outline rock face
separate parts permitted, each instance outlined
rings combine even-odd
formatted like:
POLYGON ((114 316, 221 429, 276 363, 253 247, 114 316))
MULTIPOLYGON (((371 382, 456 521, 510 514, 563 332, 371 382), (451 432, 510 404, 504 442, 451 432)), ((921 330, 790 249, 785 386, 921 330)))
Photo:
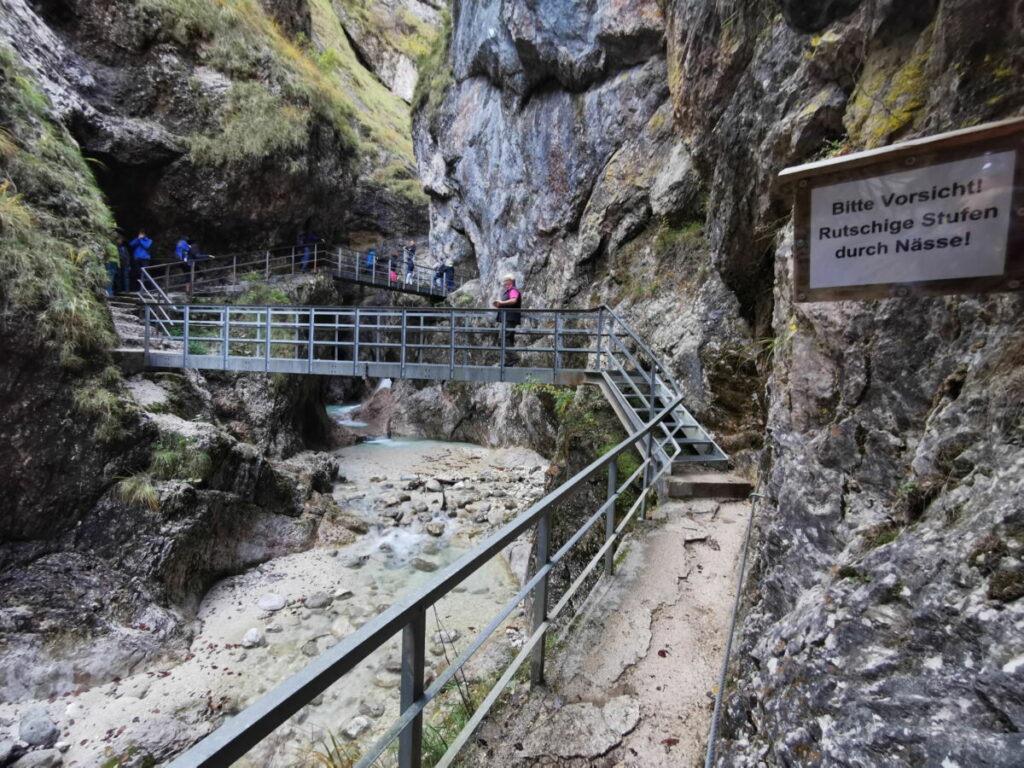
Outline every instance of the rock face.
POLYGON ((668 62, 665 56, 665 16, 654 0, 635 0, 593 14, 583 6, 564 3, 471 2, 456 8, 450 48, 453 79, 437 114, 417 113, 414 133, 421 173, 431 201, 431 249, 460 263, 475 262, 482 280, 466 289, 471 302, 486 305, 495 297, 498 276, 508 270, 519 276, 527 307, 590 307, 605 303, 612 305, 673 368, 689 397, 688 406, 714 427, 726 427, 735 448, 757 443, 761 424, 748 406, 755 395, 753 368, 740 352, 749 344, 751 312, 745 312, 714 271, 705 270, 699 292, 693 288, 709 247, 702 191, 686 141, 674 129, 668 62), (732 382, 729 390, 707 386, 725 372, 732 382))
POLYGON ((130 2, 35 3, 11 0, 0 23, 0 37, 38 74, 42 88, 87 155, 99 162, 93 167, 121 227, 132 234, 143 226, 154 239, 154 255, 169 255, 180 235, 190 233, 205 251, 231 251, 294 243, 297 233, 309 229, 328 239, 346 239, 353 229, 389 236, 423 232, 425 220, 421 194, 407 183, 414 174, 406 107, 363 68, 345 39, 345 32, 330 4, 293 0, 222 11, 173 0, 130 2), (293 44, 300 37, 308 40, 308 53, 293 44))
POLYGON ((950 0, 922 4, 790 1, 729 7, 703 0, 617 3, 615 18, 565 3, 480 0, 455 6, 449 58, 451 79, 438 108, 417 116, 415 139, 431 207, 433 248, 478 265, 482 281, 467 293, 488 300, 496 274, 517 272, 529 307, 613 304, 673 368, 698 416, 720 434, 725 449, 758 459, 761 473, 758 535, 719 750, 719 765, 1013 765, 1019 762, 1021 724, 1022 492, 1021 296, 1013 295, 797 305, 791 295, 791 199, 775 178, 788 165, 1019 114, 1024 96, 1013 76, 1024 60, 1021 21, 1010 1, 950 0))

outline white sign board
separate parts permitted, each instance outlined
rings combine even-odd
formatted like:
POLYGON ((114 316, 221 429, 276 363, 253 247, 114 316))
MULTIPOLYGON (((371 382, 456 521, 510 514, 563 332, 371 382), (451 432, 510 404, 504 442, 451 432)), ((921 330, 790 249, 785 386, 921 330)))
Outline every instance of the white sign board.
POLYGON ((1001 275, 1005 268, 1013 199, 1016 152, 1011 150, 815 188, 811 192, 809 231, 810 288, 916 282, 1001 275))

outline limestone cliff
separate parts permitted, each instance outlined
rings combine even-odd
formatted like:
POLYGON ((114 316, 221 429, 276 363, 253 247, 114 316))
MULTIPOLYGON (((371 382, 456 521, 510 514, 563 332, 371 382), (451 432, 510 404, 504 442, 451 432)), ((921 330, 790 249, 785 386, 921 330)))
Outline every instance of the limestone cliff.
POLYGON ((607 302, 619 308, 675 370, 695 410, 733 453, 749 450, 760 464, 758 534, 723 732, 720 765, 1015 765, 1021 756, 1024 582, 1022 527, 1021 298, 1020 294, 804 305, 791 297, 791 198, 775 178, 788 165, 1022 113, 1024 20, 1010 0, 713 2, 706 0, 627 1, 612 4, 466 0, 453 6, 452 34, 430 77, 437 86, 416 117, 415 140, 430 205, 432 247, 480 269, 476 298, 487 298, 496 276, 508 268, 522 276, 528 306, 581 306, 607 302))

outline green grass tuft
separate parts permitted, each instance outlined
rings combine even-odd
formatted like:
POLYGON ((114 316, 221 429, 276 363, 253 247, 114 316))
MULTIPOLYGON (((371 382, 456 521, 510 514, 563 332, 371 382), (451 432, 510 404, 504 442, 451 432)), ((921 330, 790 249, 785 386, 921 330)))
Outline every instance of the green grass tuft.
POLYGON ((123 501, 132 506, 143 507, 155 512, 158 508, 160 499, 159 493, 154 486, 152 478, 148 473, 139 473, 124 478, 117 484, 117 492, 123 501))

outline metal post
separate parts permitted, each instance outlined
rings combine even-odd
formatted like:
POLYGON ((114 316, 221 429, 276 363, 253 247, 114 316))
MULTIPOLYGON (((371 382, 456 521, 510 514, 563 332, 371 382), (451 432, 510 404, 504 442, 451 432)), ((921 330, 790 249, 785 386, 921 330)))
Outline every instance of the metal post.
POLYGON ((403 308, 401 316, 401 334, 400 357, 400 374, 401 378, 405 378, 406 361, 407 353, 406 347, 407 339, 407 310, 403 308))
POLYGON ((309 312, 308 331, 308 364, 307 369, 309 373, 312 373, 314 354, 314 336, 315 320, 314 309, 310 308, 309 312))
MULTIPOLYGON (((654 452, 654 430, 647 435, 647 462, 644 469, 642 491, 643 495, 640 510, 639 519, 646 520, 646 504, 648 489, 651 479, 651 472, 655 465, 654 452)), ((648 420, 652 420, 656 414, 655 405, 656 392, 655 387, 656 378, 655 369, 655 362, 652 358, 650 362, 651 369, 648 378, 649 393, 648 398, 649 405, 648 420)))
POLYGON ((226 307, 221 311, 222 337, 222 368, 227 371, 227 362, 229 354, 229 325, 230 309, 226 307))
POLYGON ((419 317, 420 321, 420 326, 419 339, 418 343, 420 347, 418 351, 418 361, 421 365, 423 363, 424 347, 425 344, 424 339, 425 315, 421 313, 419 317))
POLYGON ((149 304, 145 304, 144 307, 144 363, 147 367, 150 363, 150 344, 151 322, 151 308, 149 304))
POLYGON ((195 279, 195 262, 190 260, 189 265, 190 274, 189 272, 189 283, 186 287, 186 293, 187 301, 191 301, 190 300, 192 289, 194 285, 195 279))
POLYGON ((185 304, 183 308, 183 368, 188 368, 189 340, 189 314, 190 308, 188 304, 185 304))
POLYGON ((360 343, 359 339, 360 335, 360 311, 357 307, 354 312, 354 327, 353 331, 354 335, 353 358, 353 375, 355 375, 355 367, 359 360, 359 347, 360 343))
MULTIPOLYGON (((550 536, 551 514, 549 509, 538 521, 537 533, 536 568, 539 570, 550 563, 550 536)), ((547 594, 548 578, 546 574, 533 589, 533 633, 547 620, 547 594)), ((546 636, 535 645, 531 655, 531 685, 544 685, 544 668, 546 636)))
POLYGON ((502 381, 504 378, 504 369, 506 365, 506 342, 507 316, 505 311, 501 309, 501 318, 499 346, 500 348, 500 365, 499 365, 502 381))
POLYGON ((237 279, 237 254, 232 256, 232 283, 237 279))
POLYGON ((269 266, 270 258, 270 252, 268 249, 265 253, 265 279, 269 279, 270 264, 269 266))
POLYGON ((268 305, 265 309, 266 314, 265 327, 265 371, 269 371, 269 363, 271 355, 271 347, 270 343, 271 333, 271 309, 268 305))
MULTIPOLYGON (((617 489, 617 460, 612 460, 608 466, 608 475, 607 502, 613 502, 617 489)), ((615 527, 615 503, 610 503, 605 515, 605 542, 610 541, 614 535, 615 527)), ((604 572, 608 575, 612 575, 614 564, 613 549, 609 548, 606 552, 604 558, 604 572)))
POLYGON ((602 370, 602 355, 603 337, 604 315, 604 308, 600 307, 598 314, 597 335, 596 358, 596 368, 598 371, 602 370))
MULTIPOLYGON (((413 705, 423 696, 424 683, 426 622, 425 608, 421 605, 416 611, 411 622, 404 627, 402 637, 402 656, 400 702, 400 711, 404 712, 413 705)), ((421 711, 405 728, 399 736, 399 768, 421 768, 423 717, 421 711)))
POLYGON ((455 327, 456 317, 454 307, 450 311, 449 355, 450 370, 449 373, 449 380, 454 379, 454 375, 456 362, 455 355, 455 327))
POLYGON ((561 364, 560 336, 562 317, 561 312, 556 311, 555 316, 555 320, 554 341, 553 345, 554 353, 553 367, 554 371, 554 376, 556 380, 561 364))
POLYGON ((312 268, 314 272, 317 270, 318 260, 318 243, 314 243, 313 254, 313 263, 312 268))

